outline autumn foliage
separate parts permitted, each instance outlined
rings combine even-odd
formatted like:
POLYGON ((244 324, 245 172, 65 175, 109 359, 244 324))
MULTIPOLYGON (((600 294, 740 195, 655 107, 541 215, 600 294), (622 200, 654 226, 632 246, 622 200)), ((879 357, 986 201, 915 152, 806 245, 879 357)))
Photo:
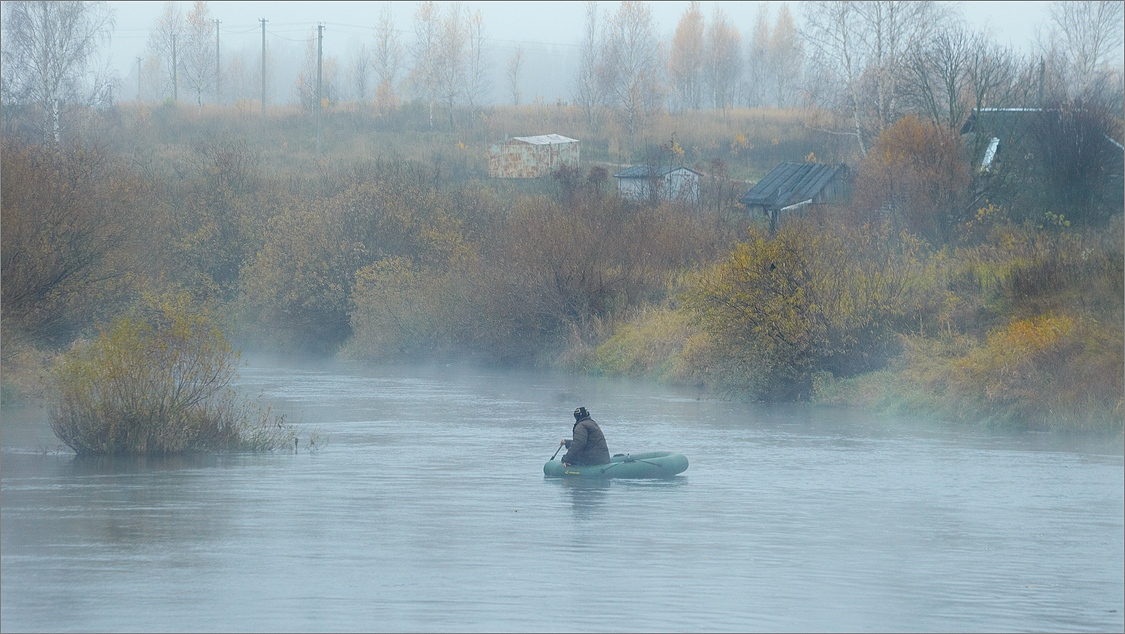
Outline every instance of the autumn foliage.
POLYGON ((426 113, 403 107, 388 121, 356 114, 347 151, 315 161, 298 142, 300 121, 263 141, 241 136, 236 121, 172 109, 139 112, 126 122, 138 144, 58 151, 5 138, 3 159, 3 320, 5 367, 29 345, 58 352, 80 339, 57 374, 59 435, 81 452, 163 452, 244 446, 231 429, 259 429, 266 417, 217 391, 204 399, 212 409, 157 406, 180 375, 163 373, 176 364, 160 350, 206 353, 218 326, 232 346, 397 363, 449 359, 656 377, 756 400, 834 402, 880 409, 886 404, 841 394, 876 394, 912 412, 1017 425, 1111 427, 1121 420, 1121 231, 1120 214, 1097 232, 1069 225, 1061 213, 1032 222, 1000 203, 969 205, 964 159, 955 138, 927 123, 906 119, 888 129, 858 167, 857 197, 852 205, 786 212, 775 234, 733 202, 749 186, 727 170, 749 172, 808 145, 795 113, 733 112, 726 118, 678 115, 661 120, 659 131, 685 130, 652 142, 702 170, 700 203, 627 200, 616 193, 609 172, 623 145, 611 151, 613 124, 589 142, 592 167, 525 181, 485 179, 478 149, 504 116, 524 126, 577 119, 580 110, 532 106, 483 115, 471 137, 442 132, 413 139, 426 113), (144 297, 185 292, 211 308, 207 329, 165 315, 144 297), (412 154, 374 159, 356 150, 366 137, 412 154), (119 376, 149 386, 129 399, 107 388, 119 376))
POLYGON ((880 134, 874 145, 862 160, 856 185, 855 206, 871 217, 886 216, 895 231, 906 231, 938 246, 950 243, 955 236, 958 226, 969 219, 968 198, 970 180, 966 158, 959 139, 948 129, 908 115, 880 134))
POLYGON ((754 230, 724 261, 702 274, 688 302, 700 317, 704 331, 713 339, 713 356, 720 361, 720 386, 745 390, 763 400, 786 400, 809 395, 814 373, 829 372, 836 376, 850 376, 882 367, 896 353, 897 335, 911 321, 914 296, 909 291, 919 268, 911 241, 894 240, 867 227, 824 227, 812 222, 790 222, 773 236, 754 230))

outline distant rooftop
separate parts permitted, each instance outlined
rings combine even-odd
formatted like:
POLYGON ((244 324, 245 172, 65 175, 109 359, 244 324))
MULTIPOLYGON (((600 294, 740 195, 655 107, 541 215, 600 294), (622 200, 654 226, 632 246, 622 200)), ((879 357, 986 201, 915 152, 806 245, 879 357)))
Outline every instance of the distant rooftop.
POLYGON ((540 135, 521 137, 513 137, 511 139, 535 145, 559 144, 564 143, 571 143, 578 142, 578 140, 557 134, 540 135))

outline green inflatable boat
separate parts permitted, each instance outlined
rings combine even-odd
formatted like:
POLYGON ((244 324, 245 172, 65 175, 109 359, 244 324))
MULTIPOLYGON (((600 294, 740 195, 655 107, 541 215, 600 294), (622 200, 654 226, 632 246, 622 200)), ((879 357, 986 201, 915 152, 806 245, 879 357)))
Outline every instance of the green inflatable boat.
POLYGON ((561 461, 552 459, 545 463, 543 470, 546 477, 619 478, 669 478, 685 471, 688 467, 688 460, 682 454, 666 451, 635 454, 617 454, 612 457, 610 463, 598 465, 573 465, 564 467, 561 461))

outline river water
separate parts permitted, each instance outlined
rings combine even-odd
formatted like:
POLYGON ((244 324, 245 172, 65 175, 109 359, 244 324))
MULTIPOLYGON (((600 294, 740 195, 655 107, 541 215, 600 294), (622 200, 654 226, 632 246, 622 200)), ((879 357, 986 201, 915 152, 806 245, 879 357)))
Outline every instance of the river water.
POLYGON ((41 409, 7 407, 2 418, 2 564, 2 630, 507 631, 763 630, 1122 631, 1123 621, 1125 484, 1121 441, 973 430, 906 419, 879 419, 848 411, 752 406, 642 382, 461 368, 373 368, 339 362, 301 365, 261 359, 241 370, 240 389, 286 413, 302 429, 298 448, 266 454, 84 461, 57 450, 41 409), (543 478, 542 466, 570 430, 573 408, 587 406, 607 434, 611 453, 675 450, 689 457, 690 469, 670 481, 573 482, 543 478))

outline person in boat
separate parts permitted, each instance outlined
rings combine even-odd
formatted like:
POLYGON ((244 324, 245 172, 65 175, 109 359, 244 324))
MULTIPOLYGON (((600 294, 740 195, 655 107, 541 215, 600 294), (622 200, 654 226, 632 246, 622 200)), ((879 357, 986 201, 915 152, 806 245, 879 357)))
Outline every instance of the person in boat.
POLYGON ((568 448, 562 459, 563 466, 576 465, 591 465, 606 464, 610 462, 611 458, 606 440, 598 424, 593 420, 585 407, 578 407, 574 412, 575 423, 572 429, 572 438, 560 440, 560 444, 568 448))

